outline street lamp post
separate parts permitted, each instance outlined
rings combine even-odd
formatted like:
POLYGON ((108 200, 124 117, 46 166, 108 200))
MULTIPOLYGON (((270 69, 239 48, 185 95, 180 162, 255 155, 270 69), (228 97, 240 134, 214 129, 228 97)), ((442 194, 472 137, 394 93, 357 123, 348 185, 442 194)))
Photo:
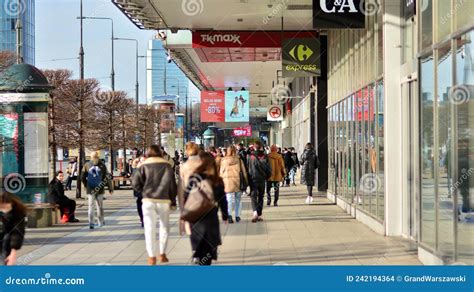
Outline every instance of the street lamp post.
POLYGON ((112 18, 102 17, 84 17, 80 16, 82 22, 82 19, 99 20, 110 20, 111 22, 111 88, 114 92, 115 90, 115 80, 114 61, 114 25, 113 20, 112 18))
POLYGON ((79 100, 80 98, 80 106, 78 119, 79 137, 79 151, 78 172, 79 176, 77 180, 78 181, 76 191, 76 198, 81 198, 81 191, 82 191, 81 187, 80 178, 82 174, 82 169, 85 162, 85 153, 83 137, 83 129, 84 107, 84 98, 82 88, 84 81, 84 55, 83 38, 83 2, 84 1, 80 0, 80 49, 79 53, 80 65, 80 70, 81 90, 79 100))
POLYGON ((138 71, 138 61, 139 57, 138 50, 138 41, 137 39, 125 38, 113 38, 113 40, 130 41, 134 41, 136 44, 136 85, 135 83, 136 99, 137 113, 138 115, 139 97, 139 90, 138 71))

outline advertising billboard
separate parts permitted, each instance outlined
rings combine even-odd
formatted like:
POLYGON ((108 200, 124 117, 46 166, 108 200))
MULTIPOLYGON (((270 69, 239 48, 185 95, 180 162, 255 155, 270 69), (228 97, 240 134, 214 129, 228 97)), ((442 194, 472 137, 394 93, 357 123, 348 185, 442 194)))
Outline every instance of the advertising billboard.
POLYGON ((175 115, 176 123, 175 122, 176 130, 176 138, 183 138, 184 136, 184 129, 185 119, 184 114, 177 114, 175 115))
POLYGON ((250 117, 249 108, 249 91, 225 91, 225 122, 249 122, 249 115, 250 117))
POLYGON ((225 95, 224 91, 201 91, 201 122, 225 122, 225 95))

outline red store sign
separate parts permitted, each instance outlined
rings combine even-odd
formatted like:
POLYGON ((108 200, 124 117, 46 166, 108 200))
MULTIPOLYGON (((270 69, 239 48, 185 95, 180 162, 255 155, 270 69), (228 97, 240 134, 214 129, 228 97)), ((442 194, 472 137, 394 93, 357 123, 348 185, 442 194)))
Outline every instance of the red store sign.
POLYGON ((250 125, 243 127, 234 128, 232 134, 235 137, 251 137, 252 135, 252 129, 250 125))

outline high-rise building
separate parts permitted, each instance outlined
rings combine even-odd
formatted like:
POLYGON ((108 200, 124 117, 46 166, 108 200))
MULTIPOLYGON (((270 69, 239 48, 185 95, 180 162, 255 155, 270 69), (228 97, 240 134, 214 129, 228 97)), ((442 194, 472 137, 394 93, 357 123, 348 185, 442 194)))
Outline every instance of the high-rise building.
POLYGON ((174 95, 178 96, 179 107, 180 111, 184 111, 185 99, 187 95, 188 85, 189 81, 187 77, 175 63, 169 61, 166 51, 163 47, 161 41, 157 40, 150 40, 147 53, 147 100, 148 104, 151 104, 154 97, 166 95, 174 95))
POLYGON ((17 20, 21 20, 22 30, 22 47, 21 52, 24 62, 30 64, 34 65, 35 61, 35 0, 0 0, 0 51, 8 51, 17 52, 17 35, 16 26, 17 20))

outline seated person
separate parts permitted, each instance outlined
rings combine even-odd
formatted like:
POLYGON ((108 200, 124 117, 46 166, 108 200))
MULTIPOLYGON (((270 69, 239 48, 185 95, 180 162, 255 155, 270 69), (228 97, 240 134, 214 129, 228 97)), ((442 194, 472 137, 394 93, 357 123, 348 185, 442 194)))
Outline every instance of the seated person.
POLYGON ((63 180, 64 182, 64 175, 62 171, 56 171, 56 177, 50 182, 49 187, 49 192, 48 194, 50 202, 53 203, 58 204, 61 212, 62 223, 71 222, 75 223, 80 221, 75 217, 76 202, 68 198, 64 193, 63 180))

